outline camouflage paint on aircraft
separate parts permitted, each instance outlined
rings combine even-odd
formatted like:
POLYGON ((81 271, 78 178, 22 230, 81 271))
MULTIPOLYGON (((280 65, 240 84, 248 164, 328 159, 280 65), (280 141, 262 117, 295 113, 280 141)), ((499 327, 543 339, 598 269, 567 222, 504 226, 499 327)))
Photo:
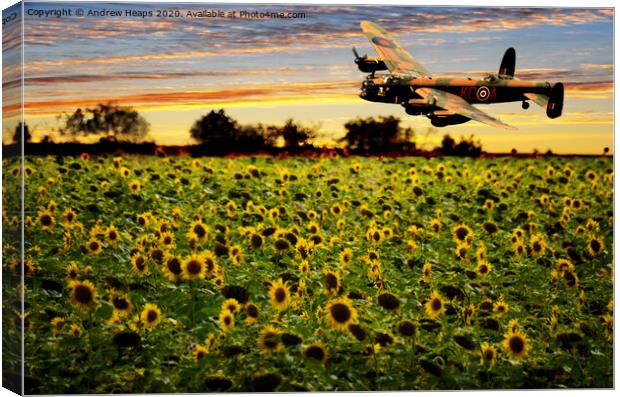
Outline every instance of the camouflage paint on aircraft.
POLYGON ((425 114, 434 126, 440 127, 475 120, 496 127, 510 129, 514 128, 483 112, 471 104, 478 103, 494 103, 522 101, 524 110, 529 107, 528 100, 532 100, 540 106, 546 107, 548 118, 558 118, 562 113, 564 91, 562 83, 552 84, 548 82, 518 80, 514 77, 516 54, 513 48, 508 49, 503 58, 497 75, 491 74, 481 79, 441 77, 433 77, 429 71, 417 61, 393 39, 389 33, 376 24, 368 21, 362 21, 360 26, 378 54, 380 58, 360 57, 354 49, 356 57, 355 62, 361 71, 371 73, 363 83, 360 97, 368 101, 401 104, 407 113, 413 115, 425 114), (376 71, 388 70, 389 74, 375 75, 376 71))

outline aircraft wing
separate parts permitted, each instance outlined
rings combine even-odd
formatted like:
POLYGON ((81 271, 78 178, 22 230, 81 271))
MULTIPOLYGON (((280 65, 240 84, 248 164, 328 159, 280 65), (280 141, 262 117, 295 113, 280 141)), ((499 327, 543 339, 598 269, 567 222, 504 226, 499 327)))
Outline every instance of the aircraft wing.
POLYGON ((362 21, 360 24, 362 30, 369 40, 382 60, 383 60, 389 71, 394 74, 407 74, 419 76, 430 76, 431 74, 426 68, 419 63, 392 38, 390 34, 377 24, 367 21, 362 21))
POLYGON ((510 130, 516 130, 516 128, 506 124, 478 109, 460 97, 456 95, 438 89, 425 87, 416 89, 415 92, 425 98, 429 104, 433 104, 448 111, 494 127, 504 128, 510 130))

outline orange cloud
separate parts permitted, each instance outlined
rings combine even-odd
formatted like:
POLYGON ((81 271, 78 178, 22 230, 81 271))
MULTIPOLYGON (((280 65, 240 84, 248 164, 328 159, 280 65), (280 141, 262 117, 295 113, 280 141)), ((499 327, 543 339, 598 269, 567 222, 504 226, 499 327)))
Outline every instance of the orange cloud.
MULTIPOLYGON (((77 98, 39 101, 26 101, 24 111, 30 115, 51 115, 74 110, 75 108, 95 106, 100 103, 113 102, 122 105, 128 105, 143 109, 148 108, 179 106, 184 108, 216 104, 233 104, 239 102, 246 102, 277 101, 281 102, 292 101, 310 101, 314 98, 323 98, 333 96, 345 95, 355 97, 360 83, 355 80, 350 81, 332 81, 282 84, 276 85, 256 85, 230 89, 151 93, 112 98, 108 97, 99 97, 83 99, 77 98)), ((3 105, 3 111, 8 112, 19 110, 20 103, 3 105)))

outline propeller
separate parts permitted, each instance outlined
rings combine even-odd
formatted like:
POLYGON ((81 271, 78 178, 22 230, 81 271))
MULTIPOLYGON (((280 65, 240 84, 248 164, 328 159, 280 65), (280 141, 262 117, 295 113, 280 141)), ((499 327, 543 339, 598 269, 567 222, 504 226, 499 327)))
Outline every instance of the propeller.
POLYGON ((355 56, 355 61, 353 61, 357 64, 359 64, 359 62, 366 59, 367 55, 361 56, 359 54, 355 48, 354 46, 352 49, 355 56))

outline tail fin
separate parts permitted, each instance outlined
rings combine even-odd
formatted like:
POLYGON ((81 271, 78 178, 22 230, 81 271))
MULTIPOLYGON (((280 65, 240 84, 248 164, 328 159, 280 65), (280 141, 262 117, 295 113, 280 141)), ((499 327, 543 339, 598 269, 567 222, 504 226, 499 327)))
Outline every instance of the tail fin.
POLYGON ((510 47, 506 51, 502 59, 499 70, 499 76, 504 77, 513 78, 515 73, 516 55, 514 48, 510 47))
POLYGON ((547 105, 546 112, 548 117, 553 119, 561 116, 563 108, 564 92, 564 88, 563 84, 558 82, 552 87, 551 91, 547 105))

